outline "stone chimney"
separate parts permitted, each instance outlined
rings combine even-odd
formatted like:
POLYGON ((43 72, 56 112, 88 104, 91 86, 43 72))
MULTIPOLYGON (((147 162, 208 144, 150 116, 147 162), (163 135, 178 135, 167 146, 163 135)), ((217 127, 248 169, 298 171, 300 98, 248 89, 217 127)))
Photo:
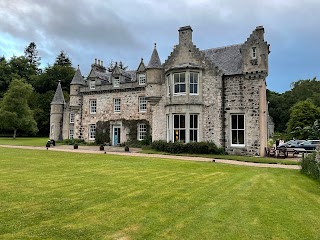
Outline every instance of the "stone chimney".
POLYGON ((194 44, 192 42, 192 33, 193 31, 191 27, 189 26, 183 26, 185 27, 181 27, 178 31, 179 31, 179 45, 186 46, 194 44))

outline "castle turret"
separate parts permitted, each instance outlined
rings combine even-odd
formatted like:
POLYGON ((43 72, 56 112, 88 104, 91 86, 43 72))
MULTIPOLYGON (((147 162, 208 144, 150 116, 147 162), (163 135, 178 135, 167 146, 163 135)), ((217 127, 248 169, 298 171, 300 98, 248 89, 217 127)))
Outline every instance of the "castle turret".
POLYGON ((163 70, 162 66, 156 47, 156 42, 154 45, 154 49, 151 56, 150 60, 146 69, 147 93, 147 98, 149 102, 153 105, 157 103, 157 101, 159 101, 161 97, 161 86, 163 82, 162 75, 163 70))
POLYGON ((58 140, 62 140, 62 136, 63 118, 65 104, 65 100, 63 94, 60 81, 59 81, 55 94, 51 103, 50 122, 50 131, 49 138, 57 141, 58 140))
POLYGON ((85 82, 82 76, 79 66, 78 67, 74 76, 70 84, 70 107, 75 110, 80 108, 81 104, 81 97, 79 93, 80 93, 80 87, 85 86, 85 82))

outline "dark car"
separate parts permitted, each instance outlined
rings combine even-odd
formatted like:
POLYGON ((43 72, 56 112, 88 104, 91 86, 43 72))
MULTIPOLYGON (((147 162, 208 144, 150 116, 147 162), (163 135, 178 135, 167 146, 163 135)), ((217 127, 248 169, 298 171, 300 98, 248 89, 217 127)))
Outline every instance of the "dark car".
POLYGON ((306 150, 315 150, 319 144, 320 143, 316 140, 307 140, 305 141, 300 144, 302 148, 304 148, 306 150))
POLYGON ((289 141, 279 145, 277 148, 279 149, 280 147, 280 149, 283 148, 303 148, 301 144, 306 141, 304 140, 289 140, 289 141))
POLYGON ((317 140, 291 140, 289 141, 284 143, 280 145, 279 145, 277 149, 291 148, 304 149, 308 151, 311 150, 315 150, 317 146, 318 145, 317 140))

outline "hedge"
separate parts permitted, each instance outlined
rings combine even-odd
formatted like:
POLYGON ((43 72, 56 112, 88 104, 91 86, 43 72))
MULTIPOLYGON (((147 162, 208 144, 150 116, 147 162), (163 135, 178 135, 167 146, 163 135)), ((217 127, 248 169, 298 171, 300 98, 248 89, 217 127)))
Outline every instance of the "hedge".
POLYGON ((212 142, 191 142, 187 143, 175 142, 174 143, 161 140, 157 141, 155 141, 151 143, 151 148, 157 151, 163 152, 174 153, 178 154, 179 153, 200 154, 225 154, 224 148, 219 148, 212 142))
POLYGON ((317 152, 316 152, 303 156, 301 163, 301 173, 312 177, 320 181, 320 157, 319 152, 317 156, 317 152))

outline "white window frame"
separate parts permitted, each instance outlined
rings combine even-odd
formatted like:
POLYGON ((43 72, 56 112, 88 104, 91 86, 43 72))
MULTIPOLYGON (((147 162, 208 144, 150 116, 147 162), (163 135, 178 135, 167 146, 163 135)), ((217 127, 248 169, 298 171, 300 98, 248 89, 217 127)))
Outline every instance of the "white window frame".
POLYGON ((189 91, 190 95, 198 95, 199 91, 199 73, 197 72, 190 72, 189 75, 189 91), (193 91, 192 90, 194 91, 196 88, 196 92, 191 92, 193 91), (196 78, 194 77, 196 74, 196 78))
POLYGON ((114 104, 114 112, 116 113, 120 113, 121 111, 121 99, 119 98, 114 98, 113 102, 114 104))
POLYGON ((73 129, 69 129, 69 139, 74 139, 74 129, 72 128, 73 129))
POLYGON ((146 112, 147 110, 147 104, 146 97, 144 96, 140 96, 139 99, 139 112, 146 112))
POLYGON ((93 90, 95 89, 95 80, 90 80, 89 85, 90 85, 90 89, 93 90))
POLYGON ((113 77, 114 81, 113 82, 113 86, 116 87, 120 87, 120 76, 116 76, 118 77, 113 77))
POLYGON ((174 95, 185 95, 186 93, 186 72, 176 72, 178 73, 173 73, 173 87, 174 95), (184 75, 184 81, 181 81, 181 76, 184 75), (178 80, 177 78, 176 80, 176 76, 179 76, 178 80), (176 86, 178 89, 178 91, 176 91, 176 86), (183 85, 184 87, 184 92, 183 89, 183 85), (177 80, 179 81, 176 81, 177 80))
POLYGON ((255 59, 256 59, 257 55, 257 51, 256 47, 252 47, 252 58, 255 59))
MULTIPOLYGON (((245 125, 245 114, 241 113, 237 114, 230 114, 230 145, 234 147, 244 147, 246 138, 245 139, 246 134, 245 125), (243 121, 243 126, 239 126, 240 121, 243 121), (233 124, 233 118, 236 122, 236 126, 234 125, 233 124), (240 117, 244 119, 242 120, 238 117, 240 116, 242 116, 240 117), (234 137, 237 140, 235 141, 234 142, 234 137)), ((240 125, 242 125, 241 123, 240 125)))
POLYGON ((90 114, 96 114, 97 110, 97 100, 93 99, 91 99, 90 101, 89 99, 90 114))
POLYGON ((138 74, 138 79, 139 85, 145 85, 146 83, 146 75, 144 74, 138 74))
POLYGON ((74 123, 75 119, 75 113, 73 112, 71 112, 69 116, 70 116, 70 123, 74 123))
POLYGON ((171 88, 170 74, 169 74, 167 75, 166 75, 167 89, 167 95, 170 96, 171 88))
POLYGON ((185 143, 187 141, 186 136, 187 131, 186 124, 186 114, 174 114, 173 117, 173 141, 176 142, 181 142, 185 143), (175 124, 175 120, 177 116, 178 118, 178 125, 175 124), (184 117, 184 125, 182 120, 184 117), (183 134, 181 133, 184 133, 184 140, 183 138, 183 134))
POLYGON ((189 117, 189 142, 198 142, 199 140, 199 115, 197 114, 190 114, 189 117), (193 139, 191 139, 191 136, 193 136, 193 139))
POLYGON ((89 140, 95 140, 96 129, 96 125, 94 124, 89 124, 89 129, 88 130, 89 136, 89 140))
POLYGON ((146 136, 147 128, 146 124, 138 124, 138 139, 139 141, 144 140, 146 136))

